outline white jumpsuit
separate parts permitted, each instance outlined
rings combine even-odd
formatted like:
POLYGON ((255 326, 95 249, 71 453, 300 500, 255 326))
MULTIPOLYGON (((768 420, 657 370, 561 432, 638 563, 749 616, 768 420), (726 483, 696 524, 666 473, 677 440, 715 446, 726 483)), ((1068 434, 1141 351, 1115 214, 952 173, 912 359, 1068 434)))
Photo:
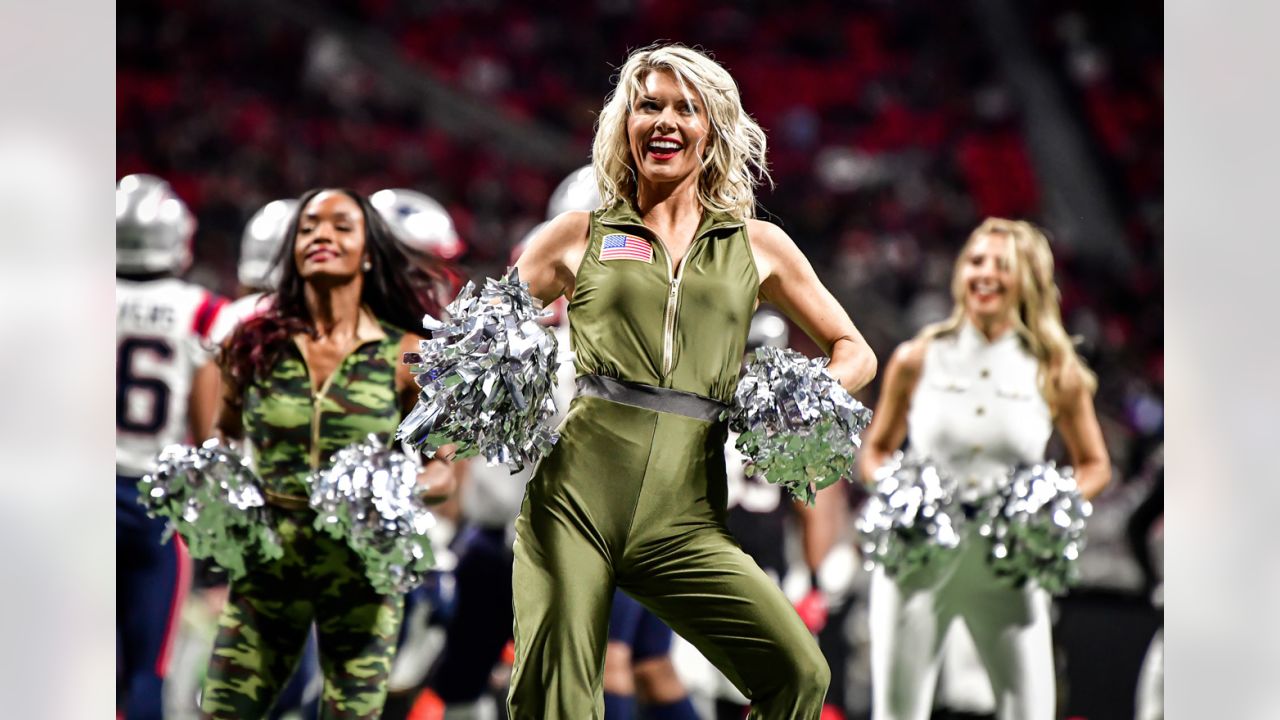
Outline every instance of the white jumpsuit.
MULTIPOLYGON (((1055 697, 1049 595, 1032 582, 1018 590, 992 573, 986 559, 988 543, 971 527, 955 552, 907 576, 891 580, 878 567, 872 579, 870 621, 872 634, 873 720, 927 720, 948 630, 960 620, 967 628, 990 679, 1000 720, 1050 720, 1054 717, 1055 697)), ((908 445, 960 481, 961 500, 974 500, 994 489, 1002 476, 1015 464, 1041 461, 1052 429, 1050 411, 1037 387, 1037 363, 1011 330, 992 342, 966 321, 956 333, 931 340, 908 412, 908 445)))

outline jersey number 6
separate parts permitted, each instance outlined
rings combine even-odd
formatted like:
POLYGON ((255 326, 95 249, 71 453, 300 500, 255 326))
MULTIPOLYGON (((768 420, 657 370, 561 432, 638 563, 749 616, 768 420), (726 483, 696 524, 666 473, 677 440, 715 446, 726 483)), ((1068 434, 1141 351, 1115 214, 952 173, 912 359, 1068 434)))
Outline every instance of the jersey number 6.
POLYGON ((138 353, 151 353, 164 361, 173 357, 173 350, 169 343, 157 338, 126 338, 118 345, 117 364, 117 385, 116 408, 117 429, 125 432, 153 434, 161 430, 167 421, 170 389, 162 380, 150 377, 139 377, 134 374, 133 362, 138 353), (148 412, 141 418, 129 416, 131 393, 148 393, 151 397, 148 412))

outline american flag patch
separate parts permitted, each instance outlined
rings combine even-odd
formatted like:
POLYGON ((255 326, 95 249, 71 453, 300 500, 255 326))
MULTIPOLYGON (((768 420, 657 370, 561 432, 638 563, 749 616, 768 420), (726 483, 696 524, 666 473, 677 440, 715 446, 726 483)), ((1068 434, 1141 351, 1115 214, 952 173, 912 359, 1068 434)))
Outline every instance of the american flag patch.
POLYGON ((600 261, 621 260, 636 260, 648 263, 653 261, 653 249, 649 242, 641 238, 623 234, 608 234, 603 239, 600 254, 600 261))

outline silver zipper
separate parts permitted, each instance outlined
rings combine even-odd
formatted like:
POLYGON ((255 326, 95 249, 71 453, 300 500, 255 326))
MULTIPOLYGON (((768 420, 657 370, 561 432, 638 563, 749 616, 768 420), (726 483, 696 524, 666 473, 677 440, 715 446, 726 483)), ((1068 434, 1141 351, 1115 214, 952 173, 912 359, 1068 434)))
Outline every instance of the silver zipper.
POLYGON ((675 319, 680 278, 676 277, 671 280, 665 315, 663 353, 663 378, 670 374, 673 352, 675 319))
POLYGON ((685 261, 693 249, 692 242, 678 266, 673 270, 671 260, 671 256, 664 241, 655 232, 655 237, 663 247, 665 259, 668 267, 669 285, 670 290, 668 294, 664 315, 663 352, 662 373, 664 378, 670 374, 673 360, 675 321, 678 304, 679 288, 682 276, 682 268, 685 261))

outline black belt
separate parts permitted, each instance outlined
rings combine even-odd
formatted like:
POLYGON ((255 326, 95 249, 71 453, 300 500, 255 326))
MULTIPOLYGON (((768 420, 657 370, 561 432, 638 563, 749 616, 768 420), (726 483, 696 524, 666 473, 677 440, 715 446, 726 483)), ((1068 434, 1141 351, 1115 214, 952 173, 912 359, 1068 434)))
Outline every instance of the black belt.
POLYGON ((583 375, 576 378, 578 396, 590 396, 622 404, 713 422, 719 421, 722 413, 728 406, 724 403, 692 393, 630 382, 598 375, 583 375))

